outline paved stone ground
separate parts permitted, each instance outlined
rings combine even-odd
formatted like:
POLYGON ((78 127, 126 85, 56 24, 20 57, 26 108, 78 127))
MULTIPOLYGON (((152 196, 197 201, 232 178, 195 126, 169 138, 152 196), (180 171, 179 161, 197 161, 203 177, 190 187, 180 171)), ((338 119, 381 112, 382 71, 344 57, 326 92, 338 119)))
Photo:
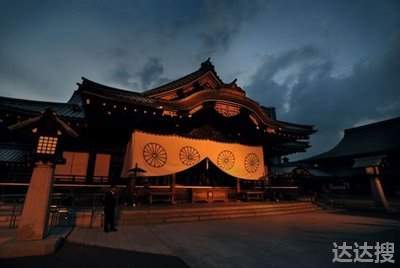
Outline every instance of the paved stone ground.
MULTIPOLYGON (((352 215, 341 213, 314 212, 310 213, 229 220, 211 221, 143 226, 121 226, 118 232, 104 233, 99 229, 75 229, 68 238, 68 242, 53 256, 29 257, 7 260, 0 260, 0 267, 55 267, 59 268, 88 267, 185 267, 189 266, 193 268, 202 267, 319 267, 400 267, 400 225, 398 219, 391 219, 359 215, 352 215), (342 264, 332 263, 332 245, 334 241, 338 242, 347 241, 350 245, 354 242, 395 242, 396 256, 396 265, 362 264, 342 264)), ((10 232, 0 232, 0 237, 10 232)))
POLYGON ((67 242, 63 246, 63 248, 54 254, 49 256, 33 257, 27 257, 12 259, 0 259, 0 267, 9 268, 92 268, 115 268, 120 267, 125 268, 129 268, 133 267, 138 268, 147 268, 151 267, 158 268, 168 268, 188 268, 188 266, 177 257, 153 254, 132 252, 130 251, 113 249, 101 247, 89 246, 67 242))
POLYGON ((396 256, 396 263, 394 267, 399 267, 400 260, 400 225, 398 220, 358 215, 357 216, 339 213, 315 212, 309 213, 229 220, 142 226, 121 226, 118 232, 110 233, 104 233, 99 229, 75 229, 67 240, 74 242, 98 246, 125 249, 138 252, 147 252, 157 254, 165 254, 179 257, 191 267, 325 267, 380 267, 380 264, 341 264, 333 263, 332 243, 346 241, 352 245, 355 242, 395 242, 396 256))

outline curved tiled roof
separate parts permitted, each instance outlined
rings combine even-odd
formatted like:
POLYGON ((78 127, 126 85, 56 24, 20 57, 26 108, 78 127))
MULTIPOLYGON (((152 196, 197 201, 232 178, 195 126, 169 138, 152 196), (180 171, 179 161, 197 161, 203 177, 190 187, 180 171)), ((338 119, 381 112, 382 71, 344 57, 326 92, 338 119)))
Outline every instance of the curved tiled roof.
POLYGON ((26 162, 29 157, 30 153, 29 149, 25 148, 22 147, 16 144, 0 144, 0 162, 19 163, 21 163, 26 162))
POLYGON ((391 119, 375 123, 353 128, 347 129, 344 132, 344 136, 340 142, 332 149, 326 152, 310 158, 306 161, 313 161, 317 160, 344 157, 375 154, 400 149, 400 117, 391 119))
MULTIPOLYGON (((260 121, 264 124, 271 127, 277 128, 281 131, 295 134, 308 135, 317 132, 312 125, 305 125, 295 124, 277 120, 270 117, 263 107, 253 100, 241 94, 232 94, 231 90, 223 88, 217 89, 204 89, 193 93, 177 100, 164 100, 149 96, 142 93, 110 87, 105 85, 94 82, 86 78, 82 78, 82 82, 79 86, 78 91, 74 95, 79 92, 100 98, 106 100, 122 102, 139 105, 148 106, 154 108, 163 107, 168 109, 177 110, 188 111, 198 105, 210 101, 222 101, 231 102, 242 106, 255 113, 260 121)), ((189 79, 195 79, 191 75, 198 72, 203 74, 209 71, 211 67, 203 67, 197 71, 179 80, 185 81, 181 83, 189 83, 189 79)), ((176 85, 177 80, 172 84, 176 85)), ((74 96, 71 100, 76 99, 74 96)))
POLYGON ((148 105, 154 105, 157 101, 151 98, 143 96, 142 94, 137 92, 110 87, 102 84, 97 83, 86 78, 82 77, 82 84, 79 84, 79 89, 80 91, 88 94, 111 99, 122 101, 132 102, 137 104, 148 105))
POLYGON ((83 109, 79 105, 68 103, 49 102, 41 101, 28 100, 12 98, 4 97, 0 97, 0 109, 30 113, 34 113, 38 114, 49 108, 58 114, 59 116, 73 118, 84 118, 85 116, 83 109))
POLYGON ((215 71, 214 66, 211 62, 209 57, 209 59, 202 63, 200 68, 198 70, 178 79, 157 87, 143 92, 142 94, 145 96, 149 96, 161 93, 167 91, 175 89, 185 85, 199 78, 204 75, 208 72, 211 72, 219 84, 224 84, 215 71))
POLYGON ((105 102, 109 101, 113 101, 149 107, 159 109, 160 107, 174 111, 188 111, 203 103, 208 102, 219 101, 236 104, 254 113, 258 119, 258 121, 266 126, 275 128, 279 132, 286 132, 289 134, 309 135, 315 132, 313 126, 309 125, 300 125, 276 120, 272 109, 263 107, 258 103, 245 95, 243 90, 238 87, 235 80, 229 84, 224 84, 217 74, 210 60, 203 62, 198 70, 188 75, 159 87, 143 92, 143 93, 111 87, 90 80, 86 78, 82 78, 82 82, 78 83, 79 87, 74 93, 69 101, 64 103, 26 100, 0 97, 0 109, 12 112, 36 114, 40 113, 49 108, 54 111, 61 117, 76 118, 80 119, 85 117, 85 103, 82 99, 91 96, 105 102), (159 98, 157 94, 172 90, 176 90, 185 85, 193 83, 205 74, 211 81, 215 80, 217 88, 203 88, 200 90, 194 90, 189 94, 173 100, 167 100, 159 98))
POLYGON ((305 131, 309 134, 315 133, 318 130, 315 130, 313 125, 309 125, 297 124, 284 121, 278 120, 275 121, 283 125, 284 125, 286 130, 297 132, 295 131, 305 131))

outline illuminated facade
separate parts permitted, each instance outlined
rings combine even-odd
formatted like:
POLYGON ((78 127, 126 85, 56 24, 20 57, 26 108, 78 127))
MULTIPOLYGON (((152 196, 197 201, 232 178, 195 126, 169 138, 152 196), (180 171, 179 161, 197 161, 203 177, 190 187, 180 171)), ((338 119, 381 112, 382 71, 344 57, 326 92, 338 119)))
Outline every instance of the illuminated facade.
MULTIPOLYGON (((248 146, 258 146, 262 151, 262 162, 257 154, 248 153, 248 157, 243 156, 243 168, 250 172, 262 163, 266 176, 271 166, 278 163, 281 156, 304 151, 309 147, 308 136, 315 132, 313 126, 288 123, 276 119, 274 108, 266 107, 247 97, 245 91, 236 84, 236 80, 230 83, 224 83, 218 76, 211 62, 207 59, 199 69, 181 78, 156 88, 141 92, 117 89, 82 78, 71 98, 66 103, 58 103, 24 100, 0 97, 0 125, 1 143, 0 147, 1 183, 27 183, 32 167, 32 141, 23 132, 11 133, 9 127, 39 114, 49 107, 60 119, 80 135, 77 139, 66 140, 62 143, 64 163, 60 162, 55 169, 55 179, 56 185, 80 184, 89 185, 117 183, 125 184, 122 172, 124 161, 127 157, 127 147, 133 132, 137 130, 148 134, 176 136, 198 140, 209 140, 221 143, 248 146)), ((177 159, 184 159, 183 165, 190 164, 190 168, 176 174, 176 185, 183 187, 201 186, 220 187, 235 187, 236 179, 217 166, 229 165, 232 157, 227 151, 213 162, 201 154, 192 146, 182 146, 177 159)), ((167 160, 165 152, 156 143, 145 148, 145 156, 149 163, 160 166, 167 160), (157 158, 152 158, 157 150, 157 158)), ((151 185, 170 185, 170 175, 150 177, 151 185)), ((43 136, 41 151, 51 151, 56 140, 47 140, 43 136)), ((145 171, 147 166, 141 166, 145 171)))

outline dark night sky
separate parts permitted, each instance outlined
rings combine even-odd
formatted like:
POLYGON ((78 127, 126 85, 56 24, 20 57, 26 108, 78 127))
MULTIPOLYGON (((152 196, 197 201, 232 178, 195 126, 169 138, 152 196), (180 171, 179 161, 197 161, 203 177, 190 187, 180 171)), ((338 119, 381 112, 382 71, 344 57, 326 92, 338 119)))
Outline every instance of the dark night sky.
POLYGON ((211 56, 218 73, 226 83, 238 77, 238 82, 247 92, 249 96, 265 106, 276 106, 279 119, 300 123, 315 124, 319 131, 312 139, 313 148, 306 154, 295 156, 304 157, 329 149, 340 139, 343 129, 400 115, 400 1, 350 1, 289 1, 283 0, 261 1, 106 1, 0 1, 0 95, 21 98, 58 101, 67 101, 82 76, 108 85, 141 91, 179 77, 197 69, 202 61, 211 56))

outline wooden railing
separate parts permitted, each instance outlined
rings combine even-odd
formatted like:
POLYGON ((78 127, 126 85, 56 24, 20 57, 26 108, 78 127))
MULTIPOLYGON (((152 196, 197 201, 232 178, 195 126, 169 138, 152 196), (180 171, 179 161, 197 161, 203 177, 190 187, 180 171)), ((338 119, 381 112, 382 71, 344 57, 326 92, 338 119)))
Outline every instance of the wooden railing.
MULTIPOLYGON (((58 226, 73 226, 75 223, 75 215, 78 210, 91 210, 91 218, 95 217, 96 212, 101 211, 103 207, 103 201, 104 193, 76 193, 72 192, 70 193, 53 193, 51 197, 51 202, 49 220, 49 224, 50 228, 58 226)), ((3 227, 6 223, 9 228, 17 228, 17 219, 21 216, 25 198, 25 194, 0 194, 0 215, 3 221, 7 221, 7 223, 3 222, 3 227)), ((119 196, 117 195, 116 205, 119 206, 119 196)))

